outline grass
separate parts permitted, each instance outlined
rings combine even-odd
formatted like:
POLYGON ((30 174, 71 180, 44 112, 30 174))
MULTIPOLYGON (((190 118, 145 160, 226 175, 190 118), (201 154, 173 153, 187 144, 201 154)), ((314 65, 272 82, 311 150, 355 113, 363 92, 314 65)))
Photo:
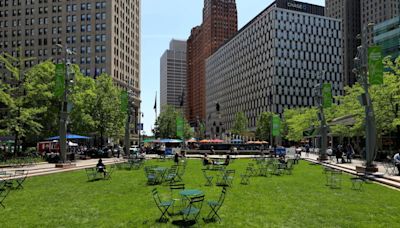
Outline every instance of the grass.
MULTIPOLYGON (((237 170, 233 188, 229 188, 225 203, 219 213, 223 220, 219 223, 206 224, 200 219, 199 227, 337 227, 398 227, 398 213, 400 198, 400 192, 377 184, 364 184, 364 191, 351 190, 350 176, 344 175, 341 189, 331 189, 325 186, 325 177, 320 166, 313 166, 303 161, 295 167, 292 175, 265 177, 254 177, 250 179, 250 185, 240 185, 240 173, 243 173, 249 160, 240 160, 235 162, 229 167, 237 170)), ((1 227, 173 227, 172 223, 161 224, 154 221, 160 216, 151 195, 151 191, 155 186, 147 186, 143 169, 133 171, 117 170, 109 181, 104 180, 88 182, 84 170, 30 178, 26 180, 23 190, 13 190, 4 202, 6 209, 0 208, 0 221, 1 227)), ((209 187, 204 186, 205 180, 201 172, 201 160, 190 160, 184 178, 186 188, 202 189, 206 196, 206 200, 217 199, 222 188, 214 186, 209 187)), ((156 186, 163 197, 169 197, 168 186, 156 186)), ((161 166, 171 166, 172 162, 149 161, 145 164, 157 164, 161 166)), ((209 210, 208 206, 204 203, 201 217, 205 216, 209 210)))

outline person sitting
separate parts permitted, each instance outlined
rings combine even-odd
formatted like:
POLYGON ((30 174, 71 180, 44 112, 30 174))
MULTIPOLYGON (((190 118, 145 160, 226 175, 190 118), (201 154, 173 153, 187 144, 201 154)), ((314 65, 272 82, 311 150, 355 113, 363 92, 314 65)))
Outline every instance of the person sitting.
POLYGON ((230 162, 230 156, 231 155, 227 154, 226 158, 223 164, 222 165, 228 166, 230 162))
POLYGON ((395 154, 393 158, 395 166, 397 167, 398 171, 398 175, 400 175, 400 154, 399 152, 395 154))
POLYGON ((205 153, 203 159, 203 164, 204 166, 211 165, 213 164, 212 160, 208 157, 207 153, 205 153))
POLYGON ((102 159, 100 158, 96 166, 97 170, 97 172, 102 173, 103 173, 104 177, 106 176, 106 168, 102 161, 102 159))

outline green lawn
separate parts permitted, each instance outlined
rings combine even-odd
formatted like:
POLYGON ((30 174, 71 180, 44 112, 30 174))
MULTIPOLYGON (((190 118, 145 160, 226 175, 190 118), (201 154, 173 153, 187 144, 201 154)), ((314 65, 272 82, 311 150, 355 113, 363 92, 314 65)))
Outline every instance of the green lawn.
MULTIPOLYGON (((344 175, 343 188, 334 190, 325 186, 325 177, 320 166, 315 166, 303 161, 295 167, 292 175, 265 177, 254 177, 250 179, 250 185, 240 185, 240 175, 245 169, 249 160, 240 160, 235 162, 229 167, 237 170, 233 188, 229 188, 225 203, 219 213, 223 220, 219 223, 207 224, 207 226, 236 227, 393 227, 399 227, 400 192, 375 184, 365 184, 363 192, 351 190, 350 176, 344 175)), ((84 170, 30 178, 26 180, 23 190, 13 190, 4 202, 6 209, 0 208, 0 227, 173 227, 172 223, 160 224, 155 222, 160 214, 153 201, 151 191, 155 186, 147 186, 143 169, 134 171, 118 170, 114 172, 111 180, 104 181, 87 182, 87 178, 84 170)), ((184 180, 187 188, 195 188, 203 190, 207 199, 216 199, 219 195, 222 188, 214 186, 208 187, 204 185, 205 181, 201 171, 201 160, 189 160, 184 180)), ((162 196, 167 197, 169 193, 168 186, 157 186, 162 196)), ((145 164, 157 164, 163 166, 171 166, 172 162, 149 161, 145 164)), ((205 203, 202 212, 202 217, 208 213, 209 209, 205 203)), ((201 218, 199 227, 206 226, 201 218)))

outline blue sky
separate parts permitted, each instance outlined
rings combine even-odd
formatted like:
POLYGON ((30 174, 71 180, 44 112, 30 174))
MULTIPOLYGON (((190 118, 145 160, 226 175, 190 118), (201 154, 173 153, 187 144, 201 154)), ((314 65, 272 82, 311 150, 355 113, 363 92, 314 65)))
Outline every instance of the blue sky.
MULTIPOLYGON (((146 135, 152 134, 151 131, 155 121, 155 113, 153 109, 155 98, 155 92, 159 96, 159 74, 160 57, 169 46, 170 39, 177 39, 186 40, 190 33, 191 28, 201 24, 202 20, 202 16, 203 0, 141 0, 141 7, 141 100, 142 98, 141 110, 144 114, 143 122, 146 135)), ((238 15, 238 27, 239 29, 253 18, 270 4, 273 0, 236 0, 238 15)), ((325 0, 302 0, 306 2, 319 5, 324 5, 325 0)), ((159 113, 159 98, 157 98, 158 111, 159 113)))

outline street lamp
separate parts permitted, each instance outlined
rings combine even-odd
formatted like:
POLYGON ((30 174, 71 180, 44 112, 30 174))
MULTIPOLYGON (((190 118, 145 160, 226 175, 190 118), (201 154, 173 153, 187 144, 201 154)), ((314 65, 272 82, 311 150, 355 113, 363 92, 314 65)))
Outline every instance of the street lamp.
POLYGON ((127 115, 127 119, 125 127, 125 149, 125 155, 128 156, 129 156, 130 152, 130 144, 131 146, 130 139, 130 128, 131 116, 135 110, 134 109, 134 93, 132 90, 128 90, 128 104, 127 115))
POLYGON ((320 154, 319 159, 321 161, 327 160, 326 152, 327 148, 327 135, 328 127, 326 121, 325 114, 324 116, 323 99, 323 81, 322 81, 325 71, 322 71, 318 73, 320 77, 320 83, 319 83, 314 86, 314 93, 315 99, 319 109, 318 118, 321 124, 320 125, 321 146, 320 154))
POLYGON ((66 66, 66 76, 64 82, 64 90, 62 98, 61 105, 59 125, 59 137, 60 151, 60 155, 62 163, 64 163, 68 160, 66 158, 67 148, 67 143, 66 139, 68 119, 68 101, 69 87, 73 82, 74 76, 74 72, 70 70, 71 63, 69 58, 67 57, 70 55, 75 55, 76 53, 60 44, 56 44, 56 46, 62 49, 64 49, 65 54, 64 58, 64 62, 66 66))
POLYGON ((361 95, 360 100, 365 109, 365 117, 366 139, 366 144, 365 148, 366 154, 366 165, 365 170, 366 172, 375 171, 376 169, 373 165, 373 161, 376 155, 376 126, 374 113, 371 98, 369 94, 368 73, 368 59, 367 29, 373 27, 375 23, 370 23, 362 29, 362 34, 357 34, 357 38, 361 40, 361 45, 357 47, 357 54, 354 59, 354 63, 355 67, 352 72, 357 75, 357 79, 361 84, 364 90, 364 94, 361 95))

